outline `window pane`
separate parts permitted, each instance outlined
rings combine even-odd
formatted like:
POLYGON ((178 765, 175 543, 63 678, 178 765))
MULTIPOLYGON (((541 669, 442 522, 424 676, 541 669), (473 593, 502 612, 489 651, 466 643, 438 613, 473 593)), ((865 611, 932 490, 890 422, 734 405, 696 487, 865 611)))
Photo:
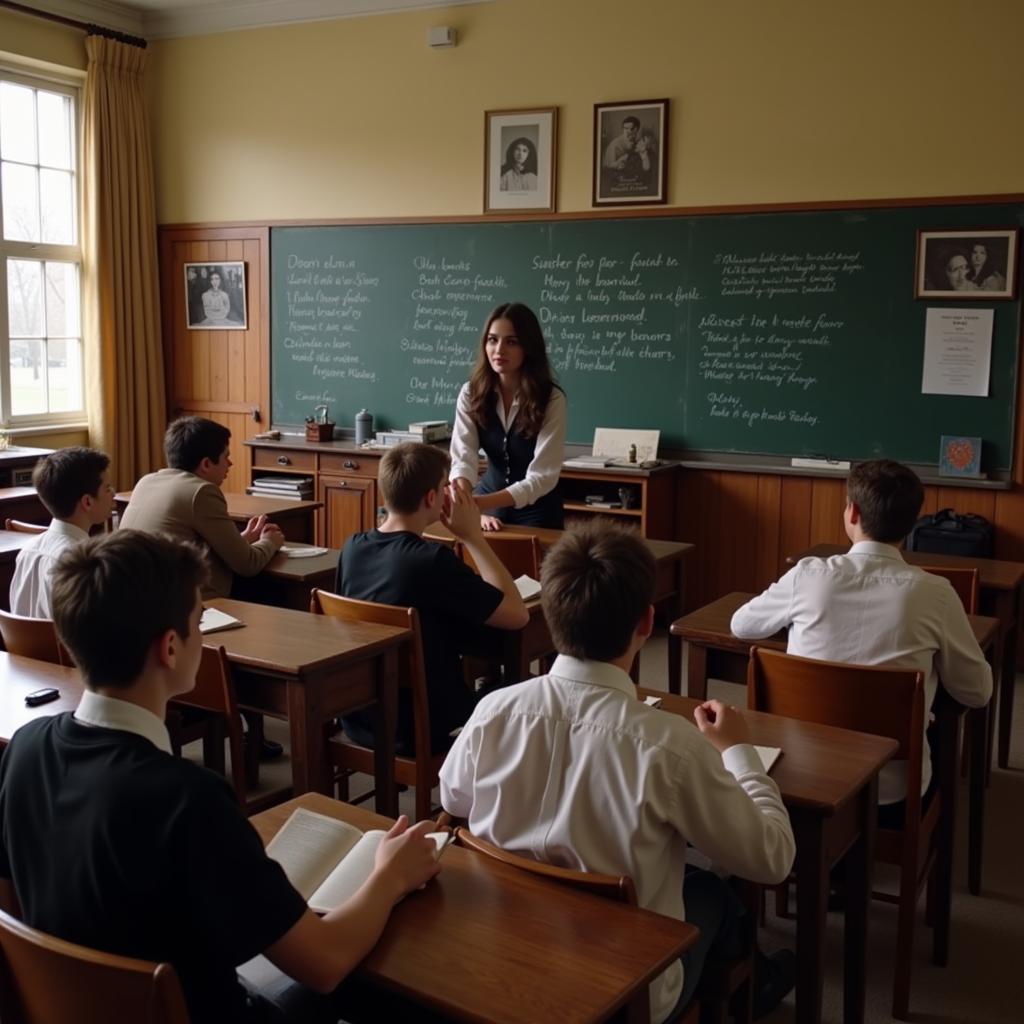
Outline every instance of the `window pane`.
POLYGON ((5 238, 9 240, 40 242, 38 183, 38 172, 37 168, 5 163, 2 168, 3 218, 5 238))
POLYGON ((78 339, 58 339, 49 341, 47 351, 49 390, 49 412, 70 412, 82 409, 82 381, 81 346, 78 339))
POLYGON ((43 243, 74 245, 74 232, 72 186, 72 176, 70 172, 50 170, 40 170, 40 181, 42 225, 42 239, 43 243))
POLYGON ((36 129, 33 90, 27 87, 8 82, 0 83, 0 157, 6 160, 15 160, 28 163, 36 163, 36 129))
POLYGON ((39 127, 39 162, 50 167, 71 169, 72 110, 70 97, 55 93, 40 91, 37 96, 39 127))
POLYGON ((46 318, 47 332, 50 338, 64 336, 76 337, 80 335, 78 269, 75 264, 48 261, 45 266, 46 294, 46 318))
POLYGON ((10 347, 11 357, 11 387, 12 415, 22 415, 46 413, 46 383, 43 362, 44 343, 38 340, 12 339, 10 347))
POLYGON ((45 320, 43 304, 42 271, 42 261, 8 259, 8 303, 9 333, 11 337, 41 337, 45 332, 45 320))

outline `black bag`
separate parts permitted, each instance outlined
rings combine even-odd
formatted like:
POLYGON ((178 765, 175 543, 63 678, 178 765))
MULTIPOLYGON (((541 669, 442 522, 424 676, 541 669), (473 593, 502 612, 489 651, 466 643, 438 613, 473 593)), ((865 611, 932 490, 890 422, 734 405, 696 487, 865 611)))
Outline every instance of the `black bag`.
POLYGON ((986 518, 972 514, 958 515, 949 507, 932 515, 919 518, 906 540, 906 550, 913 551, 962 556, 992 558, 994 549, 994 527, 986 518))

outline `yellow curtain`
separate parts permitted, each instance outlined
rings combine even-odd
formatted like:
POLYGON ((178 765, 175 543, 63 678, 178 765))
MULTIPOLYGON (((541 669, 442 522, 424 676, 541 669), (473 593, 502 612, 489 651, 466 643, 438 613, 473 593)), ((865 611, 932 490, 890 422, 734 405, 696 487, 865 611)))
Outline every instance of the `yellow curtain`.
POLYGON ((90 443, 110 453, 113 482, 120 489, 131 489, 139 477, 163 464, 162 437, 166 423, 164 371, 160 330, 156 223, 151 146, 143 94, 146 50, 95 35, 86 38, 88 65, 83 107, 85 168, 83 222, 85 329, 90 443))

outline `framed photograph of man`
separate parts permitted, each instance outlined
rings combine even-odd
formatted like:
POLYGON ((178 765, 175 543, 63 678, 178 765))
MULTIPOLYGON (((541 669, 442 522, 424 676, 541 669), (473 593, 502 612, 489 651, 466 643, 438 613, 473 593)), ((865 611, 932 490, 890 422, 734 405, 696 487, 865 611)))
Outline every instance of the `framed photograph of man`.
POLYGON ((213 263, 186 263, 184 267, 185 281, 186 323, 189 330, 247 330, 246 295, 246 271, 244 261, 221 261, 213 263))
POLYGON ((1018 273, 1019 228, 998 230, 918 231, 915 298, 947 298, 959 300, 974 300, 1015 299, 1018 273))
POLYGON ((596 104, 594 130, 593 206, 663 204, 667 202, 668 99, 596 104))
POLYGON ((484 204, 484 213, 513 211, 530 212, 554 212, 555 205, 557 126, 557 107, 522 110, 485 111, 484 204))

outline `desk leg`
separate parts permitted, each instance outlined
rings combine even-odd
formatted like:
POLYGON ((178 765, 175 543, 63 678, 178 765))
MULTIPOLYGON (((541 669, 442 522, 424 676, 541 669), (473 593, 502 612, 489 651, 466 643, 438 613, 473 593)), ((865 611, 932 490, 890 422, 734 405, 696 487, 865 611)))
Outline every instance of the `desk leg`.
POLYGON ((797 1024, 819 1024, 821 1017, 825 928, 829 877, 825 851, 823 821, 809 814, 790 812, 796 841, 797 956, 796 1017, 797 1024))
POLYGON ((395 740, 397 720, 398 688, 398 650, 391 648, 378 657, 376 669, 378 698, 375 707, 374 785, 375 789, 375 808, 378 813, 393 818, 398 816, 398 797, 394 774, 395 740))
POLYGON ((998 767, 1005 769, 1009 767, 1009 760, 1015 684, 1018 638, 1022 612, 1024 612, 1024 599, 1019 589, 1004 599, 1008 603, 1012 600, 1012 610, 1007 609, 1008 621, 1012 624, 1005 634, 1002 665, 1000 674, 998 757, 998 767))
POLYGON ((968 779, 969 789, 968 874, 969 890, 972 895, 981 895, 984 836, 984 822, 987 770, 989 765, 987 744, 990 717, 994 709, 991 702, 984 707, 975 709, 968 712, 969 746, 969 764, 968 779))
MULTIPOLYGON (((941 815, 938 824, 937 856, 934 868, 933 888, 930 894, 933 898, 933 962, 938 966, 946 966, 948 962, 956 809, 958 790, 958 751, 960 746, 962 714, 958 708, 955 713, 948 710, 938 712, 936 725, 939 730, 939 763, 933 767, 939 773, 938 788, 941 804, 941 815)), ((983 779, 976 782, 972 777, 971 782, 972 791, 976 785, 984 793, 983 779)), ((975 810, 972 798, 971 817, 973 822, 975 810)))
MULTIPOLYGON (((669 628, 668 641, 668 682, 669 692, 681 695, 682 652, 682 638, 673 635, 669 628)), ((677 561, 676 586, 676 592, 666 603, 668 613, 669 626, 684 614, 685 559, 681 558, 677 561)))
POLYGON ((843 992, 845 1024, 862 1024, 865 1017, 865 996, 868 924, 876 827, 878 779, 876 775, 860 793, 860 835, 846 855, 846 906, 844 928, 844 988, 843 992))
MULTIPOLYGON (((707 699, 707 648, 692 641, 687 641, 685 645, 687 666, 687 688, 686 695, 691 698, 703 700, 707 699)), ((681 688, 681 680, 675 676, 676 686, 681 688)), ((673 677, 670 677, 669 683, 671 689, 673 677)))
POLYGON ((318 708, 308 699, 310 688, 301 680, 289 679, 287 683, 287 697, 293 782, 293 792, 295 796, 311 791, 332 795, 332 788, 326 766, 324 724, 318 708))

